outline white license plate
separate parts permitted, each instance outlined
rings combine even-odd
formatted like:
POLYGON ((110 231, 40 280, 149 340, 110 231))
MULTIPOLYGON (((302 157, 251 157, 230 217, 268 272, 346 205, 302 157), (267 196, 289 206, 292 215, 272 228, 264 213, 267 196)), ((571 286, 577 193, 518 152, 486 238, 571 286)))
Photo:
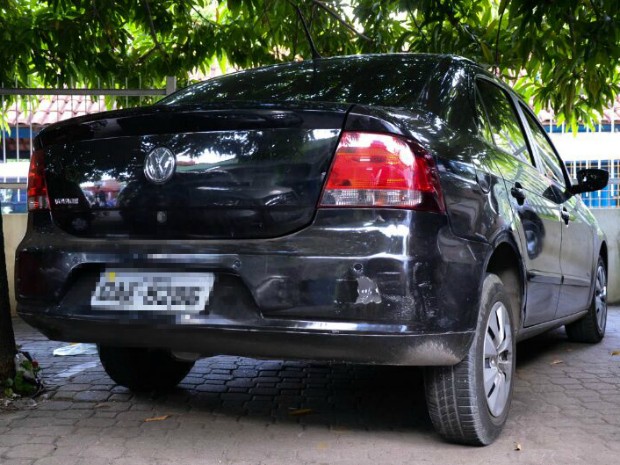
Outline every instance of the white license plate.
POLYGON ((144 270, 109 269, 102 272, 91 297, 91 307, 96 310, 158 311, 166 311, 196 313, 202 311, 208 302, 215 280, 213 273, 178 272, 155 272, 144 270))

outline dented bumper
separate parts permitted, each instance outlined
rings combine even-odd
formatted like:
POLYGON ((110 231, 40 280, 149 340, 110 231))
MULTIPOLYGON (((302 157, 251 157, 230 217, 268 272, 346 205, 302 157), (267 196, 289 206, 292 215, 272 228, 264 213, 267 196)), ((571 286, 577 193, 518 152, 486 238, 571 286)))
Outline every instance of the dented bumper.
POLYGON ((16 281, 19 314, 52 338, 117 345, 157 346, 207 355, 224 354, 284 358, 305 358, 406 365, 443 365, 456 363, 465 355, 475 328, 477 299, 487 245, 453 237, 444 215, 394 210, 334 210, 320 210, 311 226, 293 234, 274 239, 223 241, 138 241, 121 238, 116 242, 78 239, 58 230, 46 214, 31 215, 28 234, 17 250, 16 281), (92 310, 89 301, 100 273, 107 268, 146 268, 161 271, 211 272, 217 277, 205 311, 194 314, 92 310))
POLYGON ((24 306, 22 316, 26 322, 39 329, 51 339, 79 342, 91 342, 95 339, 100 344, 146 347, 164 347, 174 351, 199 354, 203 356, 226 354, 264 358, 317 360, 372 364, 422 366, 455 364, 464 358, 473 336, 471 332, 444 334, 400 334, 396 331, 381 333, 367 331, 344 331, 340 329, 332 329, 343 325, 326 323, 319 330, 279 329, 273 325, 266 327, 235 327, 183 322, 171 323, 130 319, 122 321, 82 318, 61 318, 32 313, 24 306))

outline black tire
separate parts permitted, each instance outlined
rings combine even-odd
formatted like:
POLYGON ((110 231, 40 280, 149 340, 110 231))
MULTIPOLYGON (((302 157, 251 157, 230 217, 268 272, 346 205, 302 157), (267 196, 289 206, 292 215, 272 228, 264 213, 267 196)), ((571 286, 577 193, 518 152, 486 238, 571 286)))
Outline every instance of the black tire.
POLYGON ((182 361, 174 358, 170 352, 162 349, 130 348, 103 346, 98 346, 99 357, 106 372, 114 382, 136 392, 169 390, 174 387, 187 375, 194 365, 194 362, 182 361))
POLYGON ((501 280, 495 274, 487 274, 483 283, 476 333, 468 353, 461 362, 453 366, 427 368, 425 374, 425 387, 427 404, 431 420, 438 433, 450 442, 470 445, 487 445, 493 442, 501 432, 507 417, 512 397, 516 346, 514 334, 514 324, 510 303, 501 280), (485 388, 485 375, 488 380, 485 388))
POLYGON ((607 276, 605 264, 602 258, 599 257, 594 278, 595 279, 593 297, 589 309, 585 316, 578 320, 565 326, 566 332, 569 339, 574 342, 593 343, 597 343, 601 341, 605 335, 607 316, 607 276))

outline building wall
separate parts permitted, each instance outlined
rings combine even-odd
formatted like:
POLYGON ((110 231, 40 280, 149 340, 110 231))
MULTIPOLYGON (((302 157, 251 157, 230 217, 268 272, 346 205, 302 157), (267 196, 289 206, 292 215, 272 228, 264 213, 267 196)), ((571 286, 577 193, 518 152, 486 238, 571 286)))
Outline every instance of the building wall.
POLYGON ((11 307, 12 312, 15 312, 14 277, 14 272, 15 250, 25 233, 27 222, 27 213, 20 214, 6 214, 2 216, 4 239, 4 247, 7 266, 7 274, 11 307))
POLYGON ((593 209, 592 212, 597 219, 601 228, 607 236, 609 269, 608 270, 608 302, 614 304, 620 303, 620 209, 593 209))
MULTIPOLYGON (((620 303, 620 209, 594 209, 593 212, 607 237, 609 250, 609 271, 608 298, 609 302, 613 304, 620 303)), ((4 230, 5 252, 7 264, 7 272, 10 292, 11 308, 14 313, 15 310, 14 283, 14 267, 15 251, 17 246, 23 237, 26 229, 27 214, 11 214, 2 216, 4 230)))
POLYGON ((592 160, 593 161, 620 158, 620 132, 608 133, 598 133, 578 133, 550 134, 550 137, 555 147, 564 161, 592 160))

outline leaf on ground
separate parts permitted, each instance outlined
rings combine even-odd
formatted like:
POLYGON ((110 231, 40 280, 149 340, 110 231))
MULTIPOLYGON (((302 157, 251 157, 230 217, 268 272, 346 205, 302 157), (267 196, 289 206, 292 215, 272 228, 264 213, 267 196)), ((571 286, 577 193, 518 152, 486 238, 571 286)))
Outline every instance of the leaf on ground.
POLYGON ((300 408, 296 409, 290 409, 288 413, 289 415, 294 416, 300 416, 309 414, 313 412, 313 410, 308 408, 300 408))
POLYGON ((613 356, 617 356, 620 355, 620 350, 615 350, 611 352, 612 357, 613 356))
POLYGON ((554 365, 565 363, 561 360, 557 359, 555 360, 554 360, 549 364, 554 365))
POLYGON ((163 421, 169 418, 171 416, 169 415, 160 415, 162 416, 158 416, 147 418, 143 421, 145 422, 148 422, 163 421))
POLYGON ((107 403, 99 403, 95 405, 94 408, 110 408, 111 406, 107 403))
POLYGON ((522 445, 520 443, 516 442, 514 444, 514 450, 517 451, 521 451, 522 449, 522 445))

